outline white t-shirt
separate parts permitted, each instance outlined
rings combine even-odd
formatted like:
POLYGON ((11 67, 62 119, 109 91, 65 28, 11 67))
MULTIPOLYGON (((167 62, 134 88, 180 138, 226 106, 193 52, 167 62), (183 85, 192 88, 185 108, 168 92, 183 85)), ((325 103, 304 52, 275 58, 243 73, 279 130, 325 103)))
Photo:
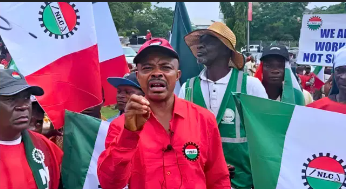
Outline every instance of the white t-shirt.
POLYGON ((22 136, 19 137, 19 138, 12 141, 1 141, 0 139, 0 144, 3 145, 16 145, 20 144, 22 140, 22 136))
MULTIPOLYGON (((203 69, 199 76, 201 80, 201 88, 205 103, 207 107, 215 116, 216 117, 218 113, 221 103, 227 87, 233 69, 231 69, 229 73, 224 77, 215 82, 212 81, 206 78, 206 69, 207 68, 203 69), (208 84, 209 86, 209 90, 208 89, 208 84), (209 97, 210 95, 210 99, 209 101, 209 97)), ((249 95, 255 96, 268 99, 268 96, 261 82, 256 78, 251 76, 247 76, 247 80, 246 87, 248 96, 249 95)), ((186 83, 184 83, 181 88, 178 97, 181 98, 185 98, 185 89, 186 83)))

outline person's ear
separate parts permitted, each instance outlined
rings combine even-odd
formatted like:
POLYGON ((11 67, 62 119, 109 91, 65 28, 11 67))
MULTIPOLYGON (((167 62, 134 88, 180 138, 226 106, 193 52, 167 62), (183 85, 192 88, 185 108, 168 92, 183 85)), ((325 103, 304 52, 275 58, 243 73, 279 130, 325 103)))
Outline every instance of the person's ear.
POLYGON ((177 77, 176 81, 178 81, 180 79, 181 75, 181 70, 177 70, 177 77))

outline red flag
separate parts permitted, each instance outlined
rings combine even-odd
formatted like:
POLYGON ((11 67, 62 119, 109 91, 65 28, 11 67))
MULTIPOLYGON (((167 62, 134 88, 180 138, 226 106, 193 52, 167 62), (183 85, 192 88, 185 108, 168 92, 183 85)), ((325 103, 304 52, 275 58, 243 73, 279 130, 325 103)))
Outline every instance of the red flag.
POLYGON ((88 108, 102 103, 102 97, 96 34, 92 8, 92 4, 87 2, 76 2, 72 3, 64 2, 38 2, 24 3, 0 2, 0 9, 1 15, 6 15, 12 24, 12 29, 10 32, 0 29, 0 34, 18 69, 24 76, 29 85, 37 85, 44 89, 44 95, 37 97, 37 100, 52 122, 56 130, 64 126, 64 120, 65 110, 76 112, 80 112, 88 108), (28 35, 29 30, 32 34, 28 35))
POLYGON ((249 2, 248 5, 248 21, 252 21, 252 2, 249 2))
POLYGON ((97 40, 98 48, 99 52, 100 70, 102 86, 104 90, 104 95, 105 99, 104 106, 110 105, 116 103, 116 99, 117 89, 107 82, 107 77, 123 77, 129 70, 122 47, 120 41, 116 28, 113 21, 109 7, 107 2, 96 2, 98 3, 93 3, 93 7, 97 40))

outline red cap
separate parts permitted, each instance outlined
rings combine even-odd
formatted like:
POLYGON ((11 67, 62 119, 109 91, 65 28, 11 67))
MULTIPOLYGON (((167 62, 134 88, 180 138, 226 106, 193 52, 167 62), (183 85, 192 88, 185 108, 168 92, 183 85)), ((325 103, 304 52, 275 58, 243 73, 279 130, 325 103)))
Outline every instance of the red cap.
MULTIPOLYGON (((175 58, 179 59, 178 53, 176 52, 166 39, 160 38, 155 38, 148 41, 147 41, 142 45, 133 61, 136 64, 138 64, 141 58, 142 58, 148 53, 150 49, 156 49, 156 51, 159 51, 164 53, 175 58)), ((150 52, 155 52, 153 51, 152 51, 150 52)))

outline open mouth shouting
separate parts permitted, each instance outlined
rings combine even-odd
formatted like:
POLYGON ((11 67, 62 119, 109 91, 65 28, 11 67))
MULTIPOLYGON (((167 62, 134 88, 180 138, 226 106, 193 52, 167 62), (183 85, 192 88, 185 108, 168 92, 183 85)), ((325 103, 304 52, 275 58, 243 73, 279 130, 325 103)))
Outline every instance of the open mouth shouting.
POLYGON ((157 79, 155 80, 150 80, 149 83, 149 90, 153 92, 154 93, 161 93, 165 91, 167 87, 167 86, 166 82, 162 80, 157 80, 157 79))

